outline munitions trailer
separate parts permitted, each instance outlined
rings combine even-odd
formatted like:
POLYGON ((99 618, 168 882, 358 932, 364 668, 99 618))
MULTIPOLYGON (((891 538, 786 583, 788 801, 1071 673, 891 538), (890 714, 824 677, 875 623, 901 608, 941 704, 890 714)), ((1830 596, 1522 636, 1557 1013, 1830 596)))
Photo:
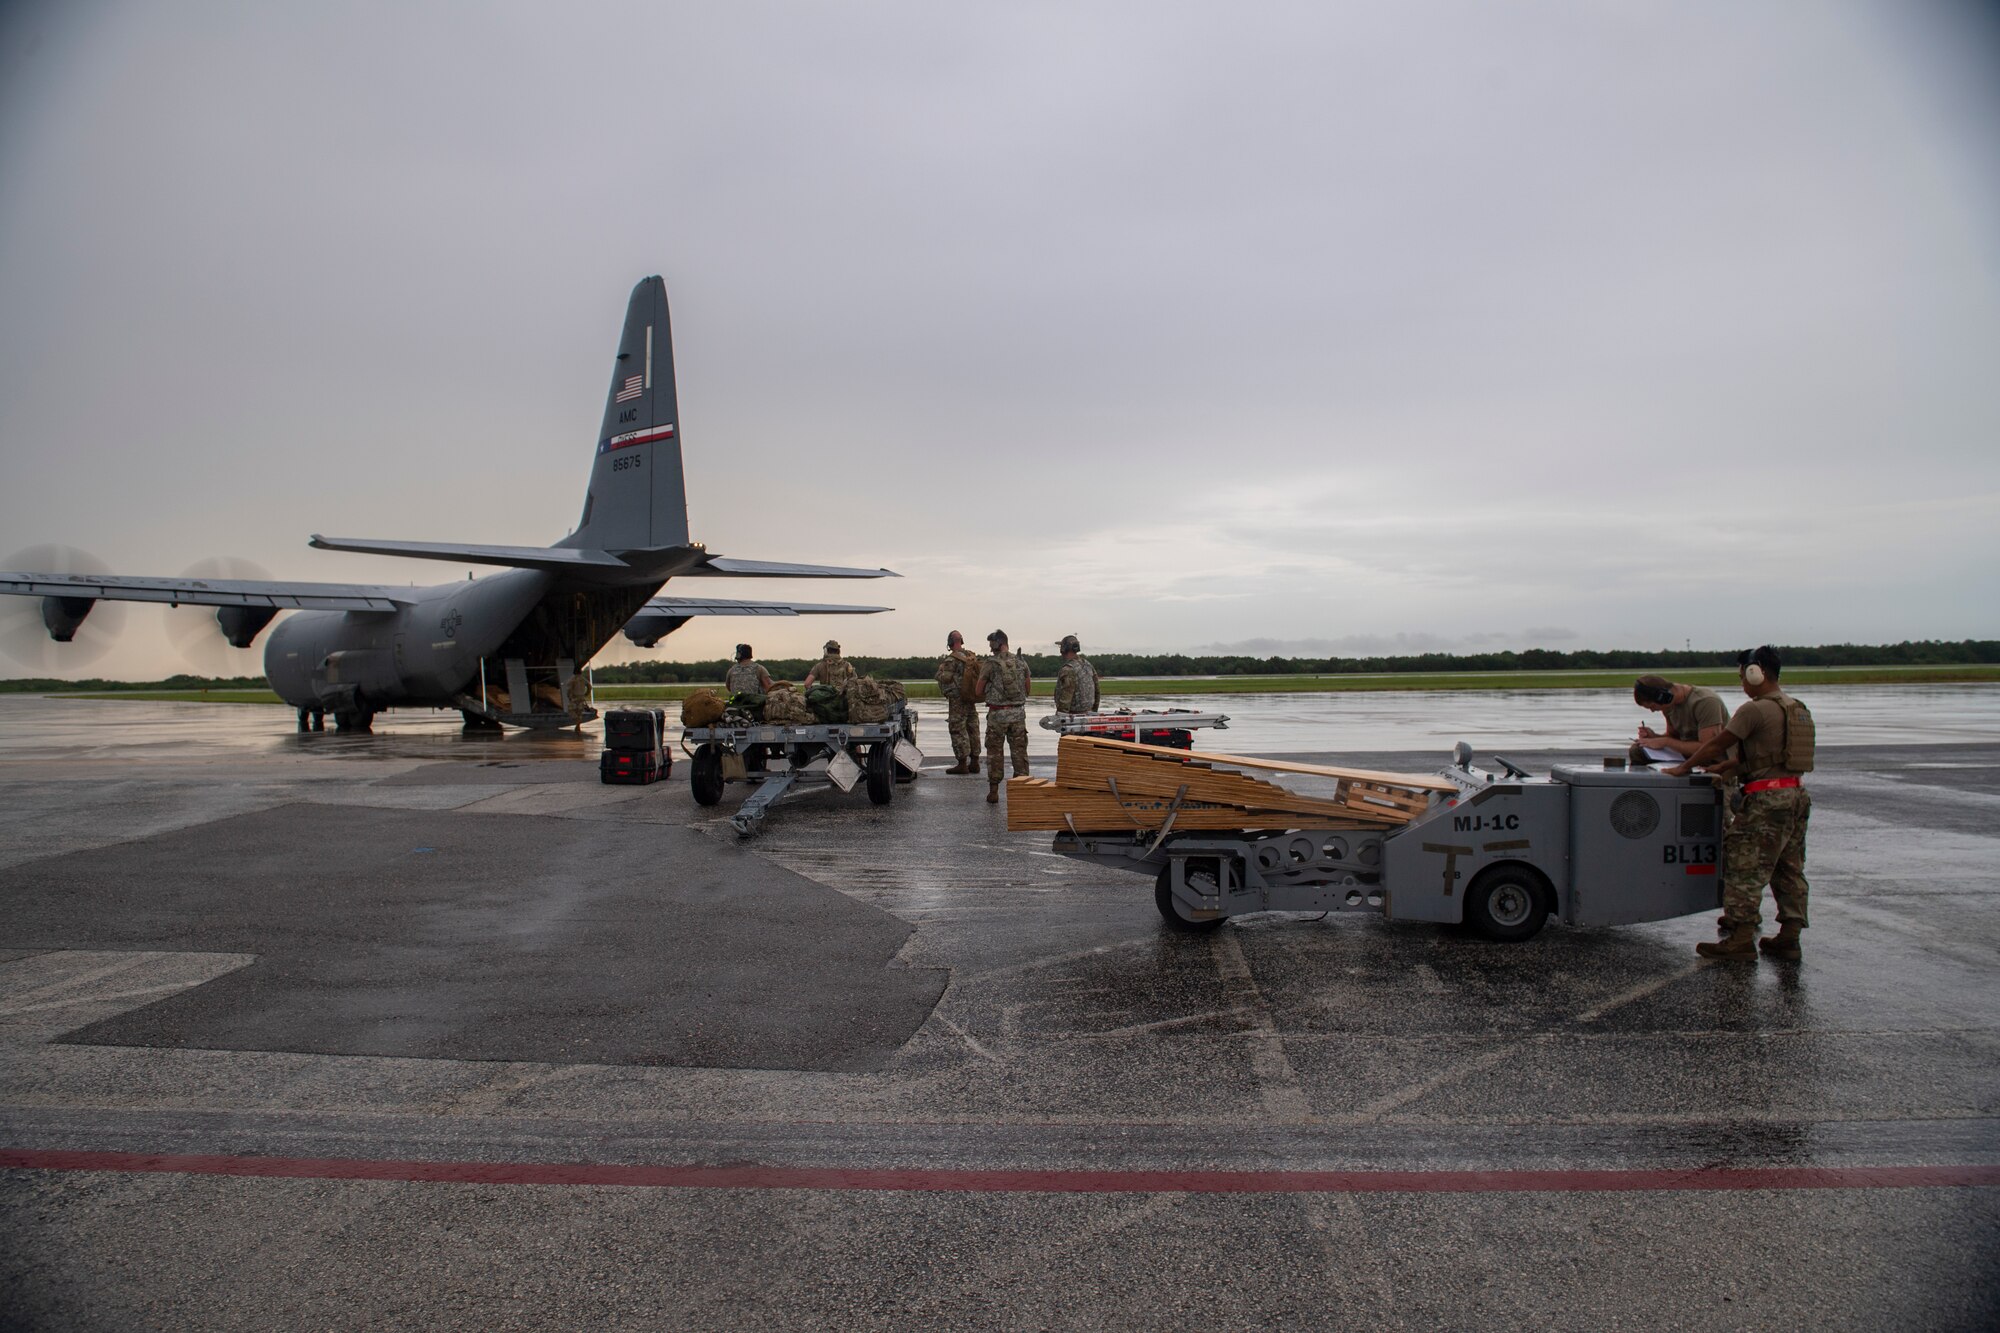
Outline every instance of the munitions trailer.
POLYGON ((1497 756, 1499 775, 1473 768, 1469 748, 1461 744, 1452 766, 1440 771, 1457 790, 1434 796, 1430 808, 1406 825, 1385 831, 1302 827, 1286 831, 1173 832, 1171 814, 1160 830, 1117 834, 1058 833, 1052 850, 1068 856, 1155 874, 1155 904, 1169 925, 1188 930, 1213 929, 1231 916, 1254 912, 1378 911, 1391 920, 1466 924, 1492 940, 1517 943, 1535 936, 1550 915, 1574 927, 1637 923, 1714 910, 1720 905, 1719 855, 1723 828, 1722 793, 1704 776, 1670 777, 1651 768, 1557 766, 1540 778, 1497 756))
POLYGON ((706 807, 720 803, 727 782, 748 782, 757 787, 729 822, 741 837, 756 833, 768 809, 784 794, 803 785, 829 784, 849 792, 863 778, 870 801, 878 805, 890 804, 897 784, 914 779, 925 757, 915 745, 915 717, 903 703, 894 703, 886 722, 791 725, 755 723, 741 726, 686 727, 681 745, 691 748, 690 789, 696 802, 706 807), (770 762, 782 759, 785 767, 773 770, 770 762), (823 760, 825 766, 813 772, 807 771, 823 760))

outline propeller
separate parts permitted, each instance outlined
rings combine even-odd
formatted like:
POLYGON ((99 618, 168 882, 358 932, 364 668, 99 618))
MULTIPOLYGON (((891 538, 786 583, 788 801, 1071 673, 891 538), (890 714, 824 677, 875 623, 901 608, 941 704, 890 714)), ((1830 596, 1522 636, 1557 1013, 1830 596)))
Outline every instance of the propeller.
MULTIPOLYGON (((87 667, 109 652, 124 621, 124 607, 118 603, 94 599, 63 599, 50 618, 45 618, 44 598, 0 595, 0 652, 27 668, 42 673, 57 673, 87 667), (51 635, 50 620, 73 633, 70 642, 57 642, 51 635)), ((24 549, 7 558, 6 569, 17 572, 65 575, 103 575, 112 572, 102 562, 76 548, 46 543, 24 549)))
MULTIPOLYGON (((230 677, 258 674, 259 656, 249 648, 238 649, 229 642, 217 615, 228 608, 186 605, 170 608, 167 613, 167 632, 174 649, 196 674, 212 677, 230 677)), ((270 574, 250 561, 232 557, 218 557, 200 560, 183 571, 182 578, 206 581, 270 580, 270 574)))

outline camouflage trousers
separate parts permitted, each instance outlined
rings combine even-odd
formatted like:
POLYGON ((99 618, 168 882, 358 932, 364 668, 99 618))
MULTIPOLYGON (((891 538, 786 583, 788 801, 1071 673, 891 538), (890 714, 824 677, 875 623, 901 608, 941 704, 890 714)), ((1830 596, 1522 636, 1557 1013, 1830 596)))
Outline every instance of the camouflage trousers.
POLYGON ((948 730, 954 758, 961 765, 977 757, 980 749, 978 720, 976 706, 971 702, 952 698, 948 703, 948 730))
POLYGON ((1747 794, 1743 808, 1723 837, 1723 916, 1735 924, 1760 925, 1762 889, 1768 882, 1776 899, 1778 920, 1807 927, 1808 882, 1804 874, 1805 843, 1811 803, 1804 787, 1773 789, 1747 794))
POLYGON ((1029 772, 1028 759, 1028 737, 1023 708, 1016 707, 1004 709, 988 708, 986 724, 986 743, 989 785, 998 786, 1002 778, 1002 763, 1007 751, 1011 749, 1013 777, 1027 776, 1029 772))

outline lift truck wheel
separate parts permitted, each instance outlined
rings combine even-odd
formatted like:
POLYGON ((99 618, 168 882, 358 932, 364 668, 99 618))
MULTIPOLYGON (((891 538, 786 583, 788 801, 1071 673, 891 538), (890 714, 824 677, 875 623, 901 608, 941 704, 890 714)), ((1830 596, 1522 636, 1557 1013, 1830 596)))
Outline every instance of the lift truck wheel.
POLYGON ((866 766, 866 785, 869 798, 875 805, 887 805, 893 800, 895 785, 895 767, 892 743, 886 742, 876 742, 868 752, 866 766))
POLYGON ((1552 909, 1553 896, 1545 879, 1529 866, 1503 864, 1489 867, 1474 879, 1464 898, 1464 922, 1477 932, 1493 942, 1522 943, 1539 933, 1552 909))
POLYGON ((700 745, 694 753, 690 773, 690 787, 694 800, 701 806, 713 806, 721 801, 725 783, 721 768, 721 748, 712 741, 700 745))
MULTIPOLYGON (((1172 864, 1162 865, 1156 880, 1155 901, 1159 913, 1170 928, 1181 931, 1198 933, 1211 931, 1221 926, 1226 918, 1219 914, 1212 919, 1196 920, 1184 915, 1185 907, 1173 894, 1171 884, 1172 864)), ((1214 858, 1190 858, 1186 864, 1186 876, 1191 879, 1199 876, 1214 881, 1219 879, 1219 864, 1214 858)))

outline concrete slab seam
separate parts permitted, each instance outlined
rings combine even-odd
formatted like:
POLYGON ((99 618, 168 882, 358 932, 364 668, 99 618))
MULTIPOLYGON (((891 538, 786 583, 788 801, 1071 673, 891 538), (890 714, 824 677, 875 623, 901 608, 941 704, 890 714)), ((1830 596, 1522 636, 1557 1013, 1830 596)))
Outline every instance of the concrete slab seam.
POLYGON ((18 1149, 0 1149, 0 1170, 69 1171, 404 1183, 720 1189, 996 1193, 1152 1193, 1275 1194, 1766 1191, 1814 1189, 2000 1188, 2000 1165, 1632 1169, 1334 1171, 1104 1170, 997 1170, 484 1162, 307 1158, 18 1149))

